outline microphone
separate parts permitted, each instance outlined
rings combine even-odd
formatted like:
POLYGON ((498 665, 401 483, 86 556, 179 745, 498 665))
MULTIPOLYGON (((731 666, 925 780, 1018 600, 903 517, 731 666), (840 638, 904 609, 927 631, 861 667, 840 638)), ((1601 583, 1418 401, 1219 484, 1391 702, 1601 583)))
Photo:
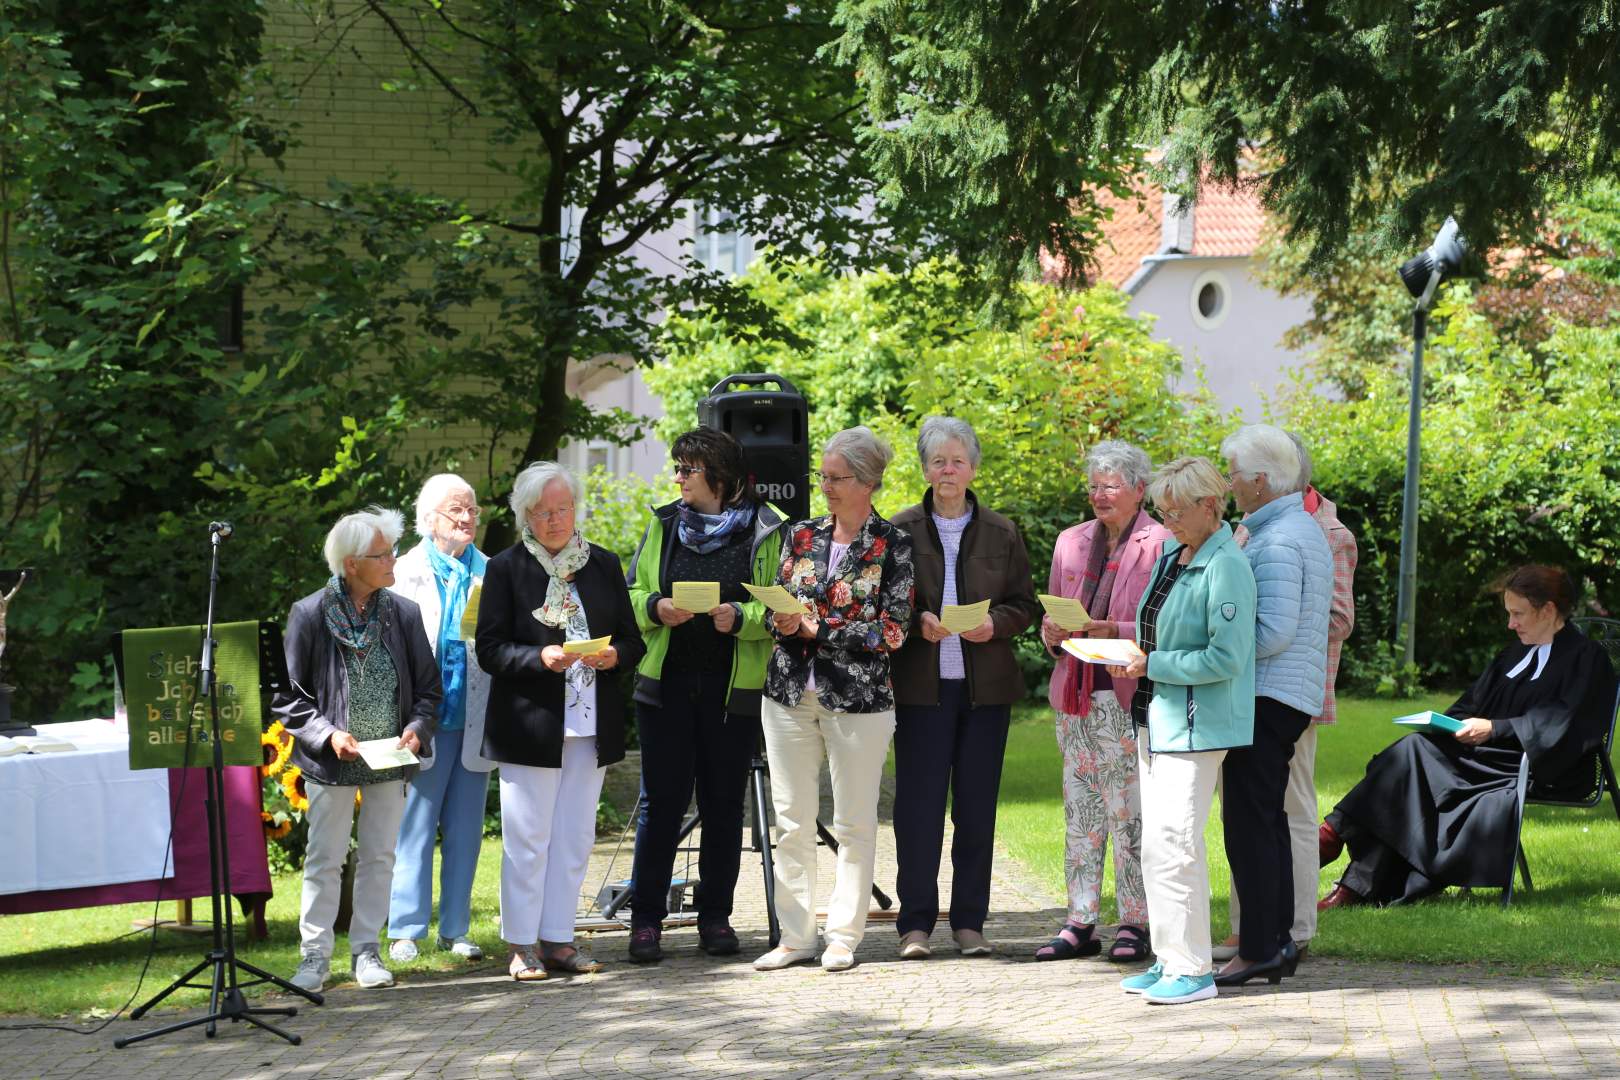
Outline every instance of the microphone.
POLYGON ((209 523, 209 531, 211 535, 217 535, 220 540, 225 540, 230 538, 233 534, 234 529, 231 523, 223 521, 214 521, 209 523))

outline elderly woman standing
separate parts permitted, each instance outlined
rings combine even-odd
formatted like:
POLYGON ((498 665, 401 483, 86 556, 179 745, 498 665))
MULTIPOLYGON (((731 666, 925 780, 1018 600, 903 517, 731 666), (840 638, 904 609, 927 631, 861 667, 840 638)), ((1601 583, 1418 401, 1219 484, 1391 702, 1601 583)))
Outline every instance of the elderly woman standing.
POLYGON ((1106 441, 1096 445, 1086 457, 1087 490, 1095 518, 1063 531, 1055 545, 1048 586, 1050 594, 1079 600, 1093 621, 1072 634, 1046 617, 1042 622, 1042 639, 1057 662, 1049 686, 1049 701, 1056 714, 1057 741, 1062 754, 1066 833, 1066 873, 1069 907, 1067 921, 1054 938, 1034 954, 1038 960, 1055 960, 1096 955, 1103 947, 1095 935, 1108 841, 1113 840, 1116 902, 1120 922, 1108 958, 1121 962, 1145 959, 1148 951, 1148 914, 1141 867, 1141 809, 1136 772, 1137 737, 1129 712, 1136 685, 1135 679, 1114 679, 1104 668, 1082 663, 1059 648, 1063 639, 1074 636, 1134 639, 1137 607, 1169 533, 1142 508, 1153 465, 1145 451, 1123 441, 1106 441))
POLYGON ((953 827, 950 923, 959 952, 972 957, 993 951, 981 932, 988 912, 997 798, 1012 704, 1024 697, 1024 684, 1011 643, 1038 615, 1027 554, 1018 529, 1010 520, 982 506, 970 487, 982 456, 972 425, 952 417, 929 417, 920 428, 917 447, 928 488, 921 503, 898 513, 892 522, 912 536, 917 602, 910 636, 892 663, 896 703, 894 824, 898 870, 900 956, 923 960, 939 913, 938 874, 948 793, 953 827), (981 624, 958 635, 943 628, 937 613, 946 604, 970 604, 989 599, 990 608, 981 624))
POLYGON ((1122 980, 1121 987, 1155 1004, 1177 1004, 1211 998, 1218 994, 1211 969, 1208 866, 1203 833, 1223 760, 1230 751, 1250 744, 1253 728, 1255 577, 1222 517, 1227 485, 1215 468, 1204 458, 1180 458, 1162 468, 1147 491, 1175 540, 1158 560, 1137 611, 1137 642, 1143 653, 1128 665, 1107 668, 1113 679, 1139 679, 1131 705, 1138 728, 1138 767, 1143 821, 1142 866, 1156 962, 1148 971, 1122 980))
POLYGON ((430 649, 418 605, 387 590, 394 581, 395 546, 404 529, 400 513, 375 507, 340 518, 327 536, 323 550, 332 575, 325 587, 292 605, 284 638, 290 688, 276 695, 273 706, 276 717, 294 737, 293 760, 308 782, 308 834, 300 917, 302 959, 290 982, 304 990, 321 991, 329 974, 344 865, 361 792, 349 938, 354 978, 364 988, 390 986, 394 979, 379 957, 379 933, 387 914, 395 848, 413 766, 374 770, 360 758, 360 742, 387 739, 427 760, 430 756, 442 693, 438 666, 430 649))
POLYGON ((1271 425, 1249 425, 1230 435, 1222 444, 1231 489, 1249 535, 1243 550, 1253 569, 1257 590, 1254 740, 1251 746, 1230 752, 1223 765, 1222 798, 1226 848, 1235 890, 1241 898, 1239 952, 1216 977, 1219 985, 1241 985, 1260 976, 1273 981, 1292 969, 1299 955, 1290 935, 1294 917, 1292 846, 1285 804, 1293 747, 1322 708, 1326 682, 1328 637, 1334 575, 1332 554, 1322 530, 1303 508, 1301 458, 1289 434, 1271 425))
POLYGON ((864 932, 874 871, 878 797, 887 748, 896 721, 889 658, 903 645, 913 616, 912 538, 876 513, 871 504, 893 452, 865 426, 834 434, 823 450, 818 476, 830 514, 793 525, 778 582, 814 609, 803 614, 777 613, 770 620, 776 644, 768 663, 762 717, 776 813, 776 906, 783 933, 780 946, 754 960, 756 970, 777 970, 815 957, 815 829, 822 759, 829 761, 834 803, 833 833, 838 844, 835 884, 827 912, 822 967, 830 972, 850 969, 864 932))
POLYGON ((640 963, 662 958, 661 933, 682 820, 695 791, 702 825, 699 864, 698 932, 701 948, 710 955, 735 955, 741 946, 729 920, 739 870, 747 769, 758 747, 760 702, 771 642, 763 603, 752 598, 742 584, 775 585, 784 516, 760 499, 749 477, 741 445, 725 432, 701 428, 682 434, 670 445, 682 498, 655 510, 632 563, 630 596, 648 646, 636 682, 645 818, 636 838, 629 957, 640 963), (704 614, 677 609, 668 595, 679 581, 717 582, 719 603, 704 614))
POLYGON ((426 481, 416 501, 416 529, 422 541, 398 560, 392 590, 419 605, 439 667, 444 694, 439 710, 433 753, 409 790, 398 840, 389 915, 390 958, 399 963, 415 960, 432 914, 434 847, 442 832, 437 946, 471 961, 482 957, 481 948, 468 937, 472 888, 481 845, 490 762, 480 754, 489 681, 462 637, 463 617, 474 590, 481 588, 487 559, 474 543, 480 512, 473 488, 457 474, 438 474, 426 481))
POLYGON ((625 757, 624 703, 614 682, 598 673, 639 662, 644 650, 618 556, 585 541, 578 528, 582 490, 574 475, 554 461, 531 464, 517 476, 510 502, 515 519, 523 523, 520 541, 488 562, 474 641, 479 664, 492 675, 482 753, 499 765, 503 840, 501 887, 502 937, 510 946, 509 975, 520 981, 544 979, 548 970, 585 973, 598 968, 573 945, 576 907, 595 833, 596 807, 607 766, 625 757), (603 650, 585 655, 564 651, 565 642, 611 639, 603 650))

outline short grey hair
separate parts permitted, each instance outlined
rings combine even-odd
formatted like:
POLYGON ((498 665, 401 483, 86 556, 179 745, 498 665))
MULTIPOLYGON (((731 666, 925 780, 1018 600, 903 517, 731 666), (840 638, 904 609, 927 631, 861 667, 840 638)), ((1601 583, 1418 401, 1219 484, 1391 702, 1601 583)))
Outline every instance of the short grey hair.
POLYGON ((379 534, 391 545, 396 545, 404 532, 404 517, 399 511, 374 505, 362 511, 352 513, 340 518, 327 535, 324 545, 324 555, 331 573, 343 580, 345 559, 364 555, 379 534))
POLYGON ((430 540, 434 538, 433 517, 439 507, 449 496, 462 492, 470 493, 476 502, 476 490, 465 479, 454 473, 441 473, 430 477, 424 484, 415 502, 415 525, 417 534, 422 538, 430 540))
POLYGON ((1163 466, 1155 475, 1149 485, 1147 494, 1157 508, 1168 502, 1184 509, 1203 498, 1213 497, 1224 502, 1228 490, 1226 482, 1220 471, 1208 459, 1201 457, 1181 457, 1163 466))
POLYGON ((917 441, 917 450, 921 464, 926 468, 935 451, 946 442, 954 439, 960 442, 966 450, 975 470, 979 467, 982 455, 979 441, 971 424, 958 418, 946 416, 931 416, 922 422, 917 441))
POLYGON ((823 455, 836 454, 845 460, 856 480, 863 485, 870 485, 874 491, 881 489, 883 475, 893 456, 893 450, 868 427, 862 425, 840 431, 829 439, 823 449, 823 455))
POLYGON ((1149 454, 1134 445, 1120 440, 1109 440, 1096 444, 1085 457, 1085 469, 1088 479, 1100 473, 1113 473, 1119 475, 1130 487, 1147 484, 1152 478, 1153 467, 1149 454))
POLYGON ((585 511, 582 486, 576 475, 562 464, 552 461, 541 461, 532 463, 523 469, 515 479, 509 503, 520 533, 530 510, 542 499, 545 490, 553 481, 562 480, 568 485, 575 503, 574 513, 576 524, 583 520, 585 511))
POLYGON ((1300 457, 1301 466, 1298 480, 1299 490, 1303 491, 1310 486, 1313 474, 1313 461, 1306 445, 1302 439, 1296 432, 1288 431, 1288 435, 1300 457))
POLYGON ((1300 491, 1301 459, 1294 440, 1283 429, 1267 424, 1245 425, 1221 442, 1220 454, 1232 464, 1233 470, 1252 475, 1266 474, 1268 493, 1274 497, 1300 491))

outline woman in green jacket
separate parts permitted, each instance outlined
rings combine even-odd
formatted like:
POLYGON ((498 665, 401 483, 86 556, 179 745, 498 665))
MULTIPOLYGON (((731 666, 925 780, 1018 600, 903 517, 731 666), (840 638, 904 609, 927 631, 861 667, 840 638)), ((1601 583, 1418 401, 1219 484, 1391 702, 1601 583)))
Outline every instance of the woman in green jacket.
POLYGON ((699 428, 677 437, 671 449, 682 498, 655 510, 630 568, 630 597, 648 651, 637 669, 635 698, 641 746, 645 818, 638 829, 634 856, 630 960, 646 963, 662 958, 660 939, 681 824, 695 789, 702 826, 699 860, 700 894, 698 924, 701 949, 714 956, 738 953, 739 941, 729 922, 740 861, 743 798, 749 764, 758 744, 760 701, 772 639, 764 625, 765 607, 746 592, 742 583, 775 584, 785 517, 759 498, 749 478, 740 444, 723 432, 699 428), (718 582, 719 603, 706 611, 692 613, 672 601, 675 582, 718 582))
POLYGON ((1222 518, 1228 485, 1213 465, 1204 458, 1180 458, 1161 469, 1147 492, 1177 543, 1167 544, 1138 607, 1137 641, 1144 653, 1126 666, 1109 669, 1114 678, 1140 678, 1132 705, 1136 726, 1147 729, 1138 739, 1142 819, 1142 864, 1156 962, 1147 972, 1123 979, 1122 988, 1155 1004, 1176 1004, 1216 997, 1211 958, 1208 867, 1203 832, 1226 751, 1251 744, 1253 732, 1256 584, 1249 564, 1222 518))

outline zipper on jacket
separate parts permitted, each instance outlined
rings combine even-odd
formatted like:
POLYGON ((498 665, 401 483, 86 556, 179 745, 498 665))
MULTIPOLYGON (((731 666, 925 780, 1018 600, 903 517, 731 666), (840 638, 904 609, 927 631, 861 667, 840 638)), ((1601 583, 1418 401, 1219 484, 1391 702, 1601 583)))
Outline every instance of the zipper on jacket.
POLYGON ((1188 747, 1189 751, 1194 749, 1193 743, 1195 726, 1195 718, 1197 707, 1194 696, 1194 689, 1191 685, 1186 688, 1187 705, 1186 709, 1188 740, 1188 747))
MULTIPOLYGON (((955 568, 958 604, 963 601, 963 555, 967 546, 967 536, 977 523, 977 501, 969 501, 969 523, 964 528, 960 539, 955 568)), ((941 555, 942 563, 944 558, 943 543, 932 517, 930 492, 924 506, 925 525, 941 555)), ((963 642, 962 657, 970 709, 976 707, 972 670, 966 646, 967 642, 963 642)), ((935 661, 936 679, 936 708, 941 702, 940 680, 937 674, 940 643, 936 643, 935 661)), ((941 601, 943 607, 943 582, 941 601)))

